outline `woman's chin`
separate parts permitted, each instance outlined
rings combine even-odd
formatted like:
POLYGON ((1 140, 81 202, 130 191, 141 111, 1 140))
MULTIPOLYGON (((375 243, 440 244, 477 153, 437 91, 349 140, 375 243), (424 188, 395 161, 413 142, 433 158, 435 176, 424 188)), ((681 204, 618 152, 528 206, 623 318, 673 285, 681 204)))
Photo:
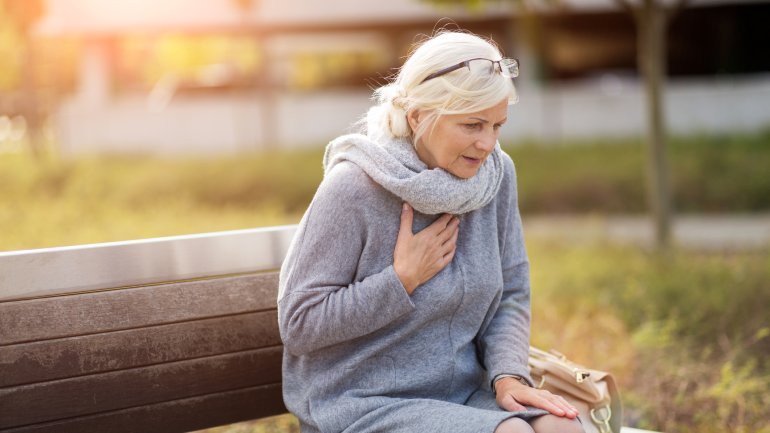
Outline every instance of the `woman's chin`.
POLYGON ((456 177, 463 179, 469 179, 475 176, 478 172, 478 168, 473 169, 469 169, 468 168, 464 169, 459 169, 451 170, 448 172, 456 177))

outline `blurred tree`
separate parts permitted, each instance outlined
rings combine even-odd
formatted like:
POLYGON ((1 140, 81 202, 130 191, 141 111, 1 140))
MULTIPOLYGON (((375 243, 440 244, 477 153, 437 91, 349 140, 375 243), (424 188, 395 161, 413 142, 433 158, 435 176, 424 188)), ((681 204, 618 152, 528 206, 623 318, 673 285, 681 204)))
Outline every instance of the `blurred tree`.
MULTIPOLYGON (((261 69, 257 74, 256 81, 261 95, 260 102, 262 141, 269 148, 274 147, 278 141, 277 124, 278 124, 274 109, 277 105, 277 99, 276 90, 272 81, 270 71, 265 69, 270 67, 270 61, 263 61, 261 69)), ((248 14, 257 4, 259 0, 230 0, 231 4, 237 8, 241 15, 244 28, 247 26, 248 14)), ((260 42, 264 45, 266 45, 264 38, 260 42)), ((270 56, 270 53, 264 52, 265 56, 270 56)))
POLYGON ((666 151, 666 128, 663 108, 662 93, 665 82, 668 26, 674 16, 688 4, 689 0, 613 0, 633 16, 637 31, 637 65, 645 81, 645 89, 647 104, 648 177, 648 195, 654 218, 657 246, 664 249, 670 245, 671 221, 671 203, 668 165, 666 151))
MULTIPOLYGON (((668 25, 676 14, 688 4, 689 0, 613 0, 619 5, 633 15, 637 30, 637 65, 644 80, 647 105, 648 178, 648 198, 654 220, 657 248, 666 250, 670 244, 671 222, 671 204, 666 147, 666 129, 663 110, 662 94, 666 73, 666 44, 668 25)), ((517 10, 521 16, 528 42, 536 54, 541 52, 540 37, 540 26, 534 11, 538 6, 549 5, 564 5, 561 0, 506 0, 517 5, 517 10)), ((480 8, 483 4, 493 0, 422 0, 439 5, 462 5, 471 10, 480 8)))
POLYGON ((10 20, 16 31, 20 35, 22 59, 22 87, 23 93, 22 114, 26 121, 30 148, 36 159, 41 159, 43 154, 42 131, 42 119, 36 93, 35 72, 35 47, 32 39, 31 30, 33 26, 45 13, 45 0, 0 0, 0 6, 10 20))
MULTIPOLYGON (((2 68, 0 68, 0 92, 9 95, 20 87, 21 77, 20 69, 21 57, 19 36, 6 12, 0 3, 0 57, 2 60, 2 68)), ((4 103, 2 108, 9 109, 7 103, 4 103)))

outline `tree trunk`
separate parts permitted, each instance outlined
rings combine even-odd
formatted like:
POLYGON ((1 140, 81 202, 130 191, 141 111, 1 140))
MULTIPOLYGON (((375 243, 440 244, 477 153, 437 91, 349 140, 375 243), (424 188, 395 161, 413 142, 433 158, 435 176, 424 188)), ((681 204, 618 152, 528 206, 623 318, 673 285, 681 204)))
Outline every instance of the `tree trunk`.
POLYGON ((35 66, 35 49, 33 41, 29 31, 23 31, 22 36, 23 50, 22 81, 23 94, 22 101, 22 113, 26 123, 26 134, 28 138, 29 148, 35 160, 42 160, 44 153, 42 138, 40 109, 37 96, 35 66))
POLYGON ((645 81, 648 140, 648 198, 653 214, 656 246, 660 249, 666 249, 670 246, 671 220, 671 210, 668 180, 668 167, 666 151, 666 140, 662 94, 665 77, 666 63, 666 42, 667 24, 665 8, 654 1, 646 1, 637 20, 638 50, 638 62, 645 81))

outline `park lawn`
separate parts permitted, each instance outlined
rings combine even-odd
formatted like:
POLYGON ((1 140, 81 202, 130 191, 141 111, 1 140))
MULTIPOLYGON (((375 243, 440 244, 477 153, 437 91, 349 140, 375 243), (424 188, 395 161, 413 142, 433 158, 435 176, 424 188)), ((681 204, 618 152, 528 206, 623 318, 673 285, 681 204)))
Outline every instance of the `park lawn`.
MULTIPOLYGON (((323 175, 321 163, 323 148, 204 158, 155 158, 143 156, 96 156, 74 159, 51 158, 38 163, 24 154, 0 154, 0 251, 131 239, 246 228, 296 222, 308 205, 323 175)), ((645 150, 639 140, 620 140, 611 142, 525 143, 504 147, 516 163, 520 209, 523 214, 588 213, 630 214, 645 212, 645 150)), ((669 150, 674 207, 677 212, 741 213, 770 211, 770 133, 770 129, 751 134, 724 136, 685 137, 673 139, 669 150)))
POLYGON ((73 160, 52 161, 36 164, 24 155, 0 155, 0 251, 95 243, 240 229, 296 223, 307 205, 320 179, 320 170, 305 169, 301 164, 318 165, 317 161, 301 153, 277 156, 276 166, 261 157, 253 156, 243 161, 233 158, 208 161, 199 159, 176 160, 135 157, 96 157, 73 160), (284 179, 274 173, 289 165, 294 166, 299 174, 284 179), (308 180, 304 173, 311 173, 308 180))

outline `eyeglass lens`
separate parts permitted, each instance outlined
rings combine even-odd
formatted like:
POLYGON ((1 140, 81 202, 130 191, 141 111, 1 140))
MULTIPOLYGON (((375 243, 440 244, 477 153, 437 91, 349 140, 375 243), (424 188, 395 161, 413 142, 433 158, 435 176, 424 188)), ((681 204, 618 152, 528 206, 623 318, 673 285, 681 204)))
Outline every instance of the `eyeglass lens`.
POLYGON ((487 59, 475 59, 468 61, 468 68, 472 74, 493 74, 499 67, 499 71, 503 76, 514 78, 518 76, 518 64, 515 59, 503 59, 499 61, 494 61, 487 59))
POLYGON ((501 73, 505 76, 509 77, 514 78, 518 77, 519 73, 519 65, 517 59, 504 58, 499 62, 501 69, 501 73))

